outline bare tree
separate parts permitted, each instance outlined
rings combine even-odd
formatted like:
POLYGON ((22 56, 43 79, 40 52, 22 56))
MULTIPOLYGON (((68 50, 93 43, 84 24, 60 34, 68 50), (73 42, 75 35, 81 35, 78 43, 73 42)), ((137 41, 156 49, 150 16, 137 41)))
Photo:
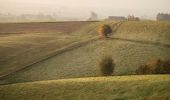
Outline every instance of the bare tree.
POLYGON ((92 10, 90 18, 89 17, 88 21, 96 21, 98 19, 98 15, 94 12, 92 10))

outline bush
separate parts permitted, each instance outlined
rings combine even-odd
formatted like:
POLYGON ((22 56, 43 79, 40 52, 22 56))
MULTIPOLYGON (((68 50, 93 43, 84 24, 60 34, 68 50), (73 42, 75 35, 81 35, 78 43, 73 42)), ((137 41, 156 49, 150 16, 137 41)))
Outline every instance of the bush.
POLYGON ((148 70, 148 69, 146 65, 142 65, 136 70, 136 74, 146 74, 148 70))
POLYGON ((112 27, 111 29, 110 25, 103 24, 105 25, 101 25, 99 29, 99 33, 100 37, 104 37, 108 38, 111 33, 112 33, 112 27))
POLYGON ((114 71, 114 67, 115 65, 113 60, 111 56, 107 56, 103 57, 104 58, 100 61, 99 65, 100 69, 102 75, 107 76, 112 75, 112 74, 114 71))
POLYGON ((170 74, 170 59, 168 60, 161 61, 159 66, 157 66, 155 70, 157 74, 170 74))
POLYGON ((170 60, 163 60, 165 61, 158 59, 156 60, 152 60, 150 61, 146 64, 139 67, 136 71, 137 74, 170 74, 170 60))

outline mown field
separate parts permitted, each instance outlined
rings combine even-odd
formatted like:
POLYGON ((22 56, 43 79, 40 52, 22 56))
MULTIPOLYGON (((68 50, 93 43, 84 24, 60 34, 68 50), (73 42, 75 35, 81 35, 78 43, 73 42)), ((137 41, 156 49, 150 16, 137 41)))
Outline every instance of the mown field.
POLYGON ((21 83, 8 85, 4 85, 0 86, 0 96, 1 100, 57 100, 92 100, 90 99, 97 100, 168 100, 170 99, 169 94, 170 96, 170 75, 143 75, 141 76, 121 76, 103 77, 83 78, 67 79, 59 80, 43 81, 35 82, 21 83))

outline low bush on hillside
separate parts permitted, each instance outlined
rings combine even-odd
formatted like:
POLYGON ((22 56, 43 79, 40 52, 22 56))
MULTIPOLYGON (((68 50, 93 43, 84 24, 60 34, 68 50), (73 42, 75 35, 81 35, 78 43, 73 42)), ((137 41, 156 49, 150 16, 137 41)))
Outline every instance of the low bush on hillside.
POLYGON ((108 38, 109 36, 110 34, 111 36, 112 30, 112 29, 110 25, 104 24, 105 25, 101 25, 99 28, 99 34, 101 38, 105 37, 108 38))
POLYGON ((100 70, 102 75, 104 76, 108 76, 113 74, 112 73, 114 72, 114 69, 115 65, 113 60, 111 56, 107 56, 103 57, 99 63, 100 70))
POLYGON ((170 59, 168 60, 162 60, 158 59, 156 60, 152 60, 150 61, 146 64, 139 67, 136 71, 137 74, 170 74, 170 59))

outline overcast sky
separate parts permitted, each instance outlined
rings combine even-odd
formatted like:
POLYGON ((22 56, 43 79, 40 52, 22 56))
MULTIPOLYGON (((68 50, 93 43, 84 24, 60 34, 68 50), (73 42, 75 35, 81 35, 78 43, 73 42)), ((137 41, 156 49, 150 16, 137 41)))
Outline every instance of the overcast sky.
POLYGON ((121 15, 126 16, 129 14, 133 14, 137 16, 146 16, 154 18, 157 13, 160 12, 170 13, 170 0, 0 0, 0 13, 6 13, 21 14, 25 13, 33 14, 31 13, 36 14, 40 12, 43 13, 50 14, 54 12, 58 15, 64 16, 81 17, 87 17, 89 16, 89 12, 92 11, 97 12, 100 17, 104 17, 110 15, 121 15))

